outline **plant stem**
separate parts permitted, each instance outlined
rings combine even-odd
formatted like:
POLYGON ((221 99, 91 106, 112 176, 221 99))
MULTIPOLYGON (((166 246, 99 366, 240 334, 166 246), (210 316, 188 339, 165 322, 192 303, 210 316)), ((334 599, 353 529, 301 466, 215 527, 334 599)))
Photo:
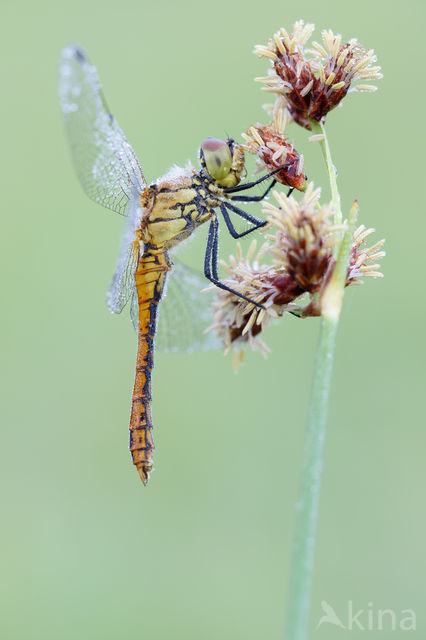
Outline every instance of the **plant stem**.
POLYGON ((305 444, 299 500, 297 507, 297 517, 295 538, 293 550, 289 596, 287 608, 287 621, 285 637, 289 640, 306 640, 309 615, 309 606, 314 558, 321 481, 328 401, 335 339, 338 321, 323 317, 321 321, 320 335, 316 354, 305 444))
POLYGON ((317 135, 322 135, 323 137, 320 143, 321 148, 327 169, 329 178, 331 193, 331 199, 334 211, 334 224, 341 224, 342 218, 340 195, 337 186, 337 173, 334 165, 332 161, 330 149, 324 125, 315 121, 311 121, 312 131, 317 135))
MULTIPOLYGON (((341 308, 353 235, 353 229, 357 218, 358 206, 355 202, 349 216, 347 229, 337 249, 337 261, 331 279, 322 296, 322 314, 319 340, 316 353, 302 468, 302 473, 297 513, 295 540, 293 549, 285 639, 290 640, 306 640, 309 617, 309 607, 317 530, 317 526, 329 396, 336 335, 341 308)), ((319 127, 324 137, 321 144, 328 171, 336 224, 341 224, 340 196, 337 188, 336 175, 323 125, 314 123, 316 133, 319 127)))

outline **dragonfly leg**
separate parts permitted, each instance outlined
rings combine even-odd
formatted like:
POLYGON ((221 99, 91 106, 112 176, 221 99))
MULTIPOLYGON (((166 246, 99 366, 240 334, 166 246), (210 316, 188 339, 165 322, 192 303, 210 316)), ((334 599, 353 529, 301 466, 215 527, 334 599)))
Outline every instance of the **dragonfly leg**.
POLYGON ((213 278, 217 281, 219 281, 218 268, 218 262, 219 240, 219 224, 217 219, 214 215, 212 222, 214 225, 214 233, 212 233, 213 240, 212 241, 212 245, 210 257, 210 261, 212 273, 213 278))
MULTIPOLYGON (((265 226, 266 222, 259 220, 248 214, 245 214, 250 218, 246 218, 246 216, 241 216, 253 223, 254 226, 241 233, 237 232, 232 222, 228 212, 226 208, 228 204, 222 203, 220 207, 221 212, 223 216, 228 229, 232 237, 236 239, 244 236, 250 233, 258 228, 265 226)), ((233 208, 234 212, 239 214, 239 208, 236 212, 233 208)))
POLYGON ((277 181, 274 178, 271 183, 262 195, 256 196, 238 196, 240 195, 233 196, 232 195, 230 199, 234 201, 247 202, 257 202, 262 200, 268 195, 270 191, 275 185, 277 181))
POLYGON ((244 219, 254 224, 257 227, 266 225, 266 221, 263 221, 256 217, 246 212, 238 207, 227 201, 222 202, 228 209, 244 219))
POLYGON ((236 296, 245 300, 263 309, 264 306, 245 296, 239 292, 220 281, 218 277, 218 231, 219 225, 217 217, 213 216, 211 220, 208 235, 204 264, 204 274, 206 278, 219 288, 229 292, 236 296))
POLYGON ((227 188, 225 189, 225 193, 228 194, 234 193, 252 188, 252 187, 257 185, 268 179, 283 169, 283 167, 281 166, 269 172, 260 178, 254 181, 233 187, 227 188))
MULTIPOLYGON (((255 202, 263 200, 269 193, 277 181, 274 179, 266 190, 262 195, 258 196, 231 196, 231 200, 235 201, 246 202, 255 202)), ((294 187, 290 187, 287 193, 287 198, 291 195, 295 188, 294 187)))

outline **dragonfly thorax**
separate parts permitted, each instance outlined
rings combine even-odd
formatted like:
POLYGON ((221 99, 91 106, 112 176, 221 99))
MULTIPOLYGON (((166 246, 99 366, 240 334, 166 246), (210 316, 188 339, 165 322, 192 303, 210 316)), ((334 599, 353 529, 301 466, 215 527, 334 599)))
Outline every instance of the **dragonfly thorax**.
POLYGON ((143 209, 140 237, 144 244, 156 248, 169 249, 187 238, 197 227, 211 218, 215 208, 220 206, 222 200, 225 196, 224 190, 209 177, 193 170, 175 167, 145 190, 140 198, 143 209))

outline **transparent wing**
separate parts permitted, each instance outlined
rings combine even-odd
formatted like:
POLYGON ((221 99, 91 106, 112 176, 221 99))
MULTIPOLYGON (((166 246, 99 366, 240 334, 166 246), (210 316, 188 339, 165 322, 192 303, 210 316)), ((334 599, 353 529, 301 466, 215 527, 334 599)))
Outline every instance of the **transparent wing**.
POLYGON ((138 263, 139 253, 142 249, 141 244, 136 236, 136 231, 140 225, 142 210, 138 193, 135 192, 128 205, 126 212, 127 217, 121 243, 121 247, 119 257, 106 298, 108 307, 112 313, 121 313, 124 307, 131 298, 136 290, 135 279, 135 271, 138 263))
POLYGON ((101 87, 96 68, 90 63, 82 49, 76 45, 71 45, 63 50, 60 57, 59 72, 59 97, 72 152, 73 161, 80 181, 86 193, 91 199, 125 216, 129 200, 136 189, 139 193, 145 188, 146 184, 138 159, 118 124, 110 112, 101 91, 101 87))
MULTIPOLYGON (((214 296, 214 292, 201 293, 201 290, 206 288, 208 281, 196 271, 173 259, 173 268, 167 277, 166 291, 159 305, 157 334, 155 341, 156 347, 161 350, 170 352, 204 350, 220 348, 222 344, 212 332, 205 333, 206 328, 212 324, 211 304, 214 296)), ((138 301, 135 289, 131 306, 131 316, 134 327, 138 329, 138 301)))
POLYGON ((207 280, 195 270, 188 267, 174 258, 173 269, 169 276, 166 293, 159 307, 158 333, 157 344, 158 348, 165 351, 187 351, 215 349, 221 347, 221 343, 212 332, 206 334, 205 330, 212 324, 212 314, 211 307, 215 292, 200 293, 209 284, 207 280))

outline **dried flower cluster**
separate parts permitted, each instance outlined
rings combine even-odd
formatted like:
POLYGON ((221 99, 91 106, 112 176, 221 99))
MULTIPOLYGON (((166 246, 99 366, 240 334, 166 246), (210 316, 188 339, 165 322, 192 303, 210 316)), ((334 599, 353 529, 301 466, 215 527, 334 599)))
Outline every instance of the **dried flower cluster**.
MULTIPOLYGON (((257 253, 254 241, 244 257, 239 244, 236 256, 221 264, 227 273, 227 284, 251 301, 243 299, 230 292, 218 289, 213 308, 214 321, 209 330, 214 331, 223 342, 226 354, 234 350, 234 367, 238 367, 243 358, 245 345, 266 355, 269 350, 261 337, 271 320, 289 313, 301 318, 321 315, 347 224, 336 224, 337 212, 331 204, 320 204, 321 190, 307 183, 304 167, 304 158, 288 140, 284 132, 292 120, 307 129, 312 129, 312 122, 324 122, 328 112, 337 106, 349 91, 374 91, 374 86, 354 82, 381 78, 380 67, 372 65, 377 61, 372 50, 364 50, 354 38, 344 45, 341 37, 330 30, 322 32, 323 45, 314 41, 310 50, 305 47, 314 30, 314 25, 295 22, 292 33, 280 28, 265 46, 256 46, 255 53, 260 57, 269 59, 273 65, 267 77, 257 79, 265 85, 264 90, 276 95, 274 105, 264 105, 271 118, 269 125, 255 124, 242 134, 244 150, 257 156, 257 171, 275 171, 274 178, 282 184, 304 192, 299 202, 293 197, 274 191, 275 204, 263 201, 263 213, 268 220, 266 241, 257 253)), ((363 225, 354 231, 345 285, 362 284, 362 276, 382 277, 378 260, 386 254, 382 249, 384 239, 367 248, 366 239, 374 230, 363 225)), ((322 133, 309 139, 325 139, 322 133)))
POLYGON ((303 192, 306 188, 307 178, 304 171, 304 156, 298 153, 293 144, 289 142, 287 137, 284 133, 291 119, 286 109, 286 104, 278 95, 274 105, 266 105, 267 110, 271 117, 271 122, 267 125, 258 124, 250 126, 242 136, 245 141, 243 148, 248 152, 257 156, 257 172, 264 171, 270 172, 280 168, 282 169, 274 174, 275 181, 303 192))
POLYGON ((245 141, 243 148, 253 154, 257 155, 257 165, 258 171, 272 171, 280 167, 282 169, 273 175, 278 182, 301 191, 304 191, 306 187, 306 177, 304 171, 304 158, 296 150, 293 144, 288 143, 286 138, 274 122, 271 125, 265 126, 258 124, 249 128, 246 133, 241 134, 245 141))
MULTIPOLYGON (((247 345, 265 355, 269 350, 261 337, 271 319, 278 318, 287 312, 299 317, 318 316, 321 312, 321 294, 328 281, 334 266, 333 250, 339 242, 345 225, 335 225, 332 221, 332 206, 319 204, 320 192, 311 182, 300 202, 274 191, 275 205, 266 201, 262 208, 268 219, 268 230, 275 232, 267 234, 267 241, 255 256, 256 244, 254 240, 245 257, 238 244, 237 257, 231 256, 229 263, 221 262, 229 277, 225 281, 228 285, 253 301, 249 302, 223 290, 217 290, 213 311, 214 322, 209 330, 214 331, 223 342, 226 355, 234 348, 234 367, 237 368, 243 357, 243 347, 247 345), (268 256, 272 264, 265 263, 268 256), (261 304, 263 308, 256 306, 254 302, 261 304)), ((375 230, 361 226, 354 233, 350 264, 348 270, 346 285, 362 283, 359 279, 364 276, 382 277, 378 264, 371 264, 385 255, 381 249, 384 239, 369 248, 365 247, 365 238, 375 230)))
POLYGON ((381 250, 385 242, 384 238, 370 247, 366 247, 365 239, 375 230, 371 228, 367 229, 363 224, 356 229, 354 233, 353 241, 347 276, 346 286, 353 284, 363 284, 359 277, 383 277, 383 274, 379 271, 380 265, 374 262, 385 256, 385 251, 381 250))
POLYGON ((365 50, 354 38, 342 45, 342 37, 329 30, 322 31, 323 44, 314 41, 311 49, 304 48, 314 31, 314 25, 299 21, 295 23, 291 33, 282 28, 268 41, 267 45, 256 45, 255 52, 259 57, 269 59, 273 66, 266 77, 256 79, 266 85, 264 89, 278 95, 275 109, 284 109, 290 117, 303 127, 311 129, 310 120, 324 121, 328 112, 337 106, 349 91, 375 91, 376 87, 369 84, 353 84, 359 80, 372 80, 381 78, 380 67, 375 65, 376 57, 373 50, 365 50))
POLYGON ((292 197, 287 197, 282 193, 274 193, 278 206, 265 202, 263 206, 263 212, 267 215, 269 223, 276 231, 274 236, 267 236, 272 243, 268 250, 272 255, 277 265, 286 271, 302 291, 312 294, 318 292, 323 282, 331 261, 333 249, 339 239, 344 225, 332 225, 333 211, 331 205, 319 205, 321 190, 313 187, 311 182, 304 196, 299 203, 292 197))
POLYGON ((252 241, 245 257, 242 253, 241 244, 237 243, 237 257, 230 256, 229 264, 221 260, 221 265, 228 274, 227 284, 232 282, 232 287, 264 307, 263 309, 225 290, 208 287, 215 290, 216 296, 213 306, 213 315, 214 321, 207 331, 215 331, 217 335, 223 342, 226 356, 235 346, 234 357, 234 368, 237 369, 239 364, 242 360, 244 352, 242 348, 247 342, 253 350, 258 350, 265 356, 269 350, 258 334, 265 329, 271 318, 277 318, 282 313, 281 305, 274 302, 279 291, 274 282, 277 278, 277 271, 272 265, 261 264, 262 250, 255 258, 256 248, 256 241, 252 241))

